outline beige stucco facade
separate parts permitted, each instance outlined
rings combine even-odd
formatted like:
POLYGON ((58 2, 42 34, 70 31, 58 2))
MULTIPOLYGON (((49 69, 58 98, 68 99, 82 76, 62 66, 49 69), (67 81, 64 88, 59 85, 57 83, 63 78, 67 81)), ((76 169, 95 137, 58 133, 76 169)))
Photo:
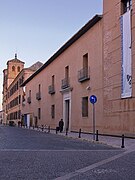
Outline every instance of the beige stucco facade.
MULTIPOLYGON (((31 91, 31 104, 27 103, 23 108, 22 112, 25 114, 30 114, 33 118, 37 117, 38 123, 39 126, 43 125, 47 125, 54 129, 58 126, 58 122, 62 117, 65 125, 65 129, 68 125, 69 130, 74 130, 78 131, 80 127, 84 131, 92 131, 92 104, 88 103, 88 117, 82 117, 82 97, 88 97, 92 94, 96 94, 98 97, 98 103, 103 104, 102 99, 102 25, 102 20, 99 20, 95 25, 62 53, 51 63, 38 74, 30 81, 26 85, 26 100, 29 96, 29 91, 31 91), (83 56, 88 53, 88 67, 90 75, 90 79, 86 80, 82 82, 78 82, 78 71, 83 68, 83 56), (68 66, 69 86, 70 87, 62 89, 62 81, 65 77, 66 69, 68 66), (52 83, 52 76, 54 76, 54 82, 55 94, 48 94, 48 88, 52 83), (53 104, 55 107, 55 118, 51 118, 51 107, 53 104), (41 94, 41 100, 36 100, 36 95, 39 91, 39 84, 41 88, 40 92, 41 94), (38 107, 41 111, 41 119, 38 118, 38 107)), ((99 123, 102 119, 102 108, 98 105, 95 111, 100 112, 100 116, 97 116, 98 120, 97 126, 99 126, 99 123)))
MULTIPOLYGON (((96 15, 60 48, 44 65, 28 78, 26 78, 21 87, 21 98, 23 95, 23 101, 15 108, 20 108, 21 112, 21 117, 25 125, 30 126, 38 126, 45 125, 49 126, 54 130, 62 117, 64 121, 64 130, 67 129, 70 131, 79 131, 80 127, 83 132, 93 132, 93 105, 88 101, 91 95, 97 95, 97 101, 95 105, 95 118, 96 128, 100 134, 119 135, 124 134, 127 136, 135 137, 135 69, 135 0, 132 0, 132 6, 131 4, 131 0, 115 0, 113 1, 103 0, 103 16, 96 15), (123 38, 121 28, 121 16, 124 17, 127 12, 131 11, 131 15, 127 17, 131 23, 131 31, 128 32, 131 37, 131 46, 127 52, 131 52, 131 66, 130 85, 131 89, 128 91, 132 94, 124 97, 122 93, 123 89, 123 50, 123 38)), ((5 83, 3 92, 6 94, 6 89, 11 87, 20 77, 21 72, 12 83, 11 82, 9 87, 5 83)), ((7 104, 6 96, 3 96, 3 107, 5 108, 7 104)), ((130 64, 127 59, 127 64, 130 70, 130 64)), ((8 70, 4 70, 5 78, 8 70)), ((18 91, 13 95, 17 96, 18 91)), ((8 113, 12 110, 8 109, 8 113)), ((7 82, 6 77, 4 82, 7 82)), ((11 98, 7 99, 11 101, 11 98)))
POLYGON ((132 81, 132 96, 127 98, 121 98, 121 90, 122 86, 121 82, 122 74, 122 56, 121 43, 122 39, 121 34, 120 18, 125 12, 125 7, 128 5, 129 1, 114 0, 114 1, 103 0, 103 15, 96 23, 92 23, 94 18, 78 32, 48 60, 40 70, 24 83, 26 96, 31 102, 26 103, 22 110, 27 120, 27 115, 31 117, 31 125, 35 125, 35 120, 37 125, 47 125, 55 129, 60 119, 63 118, 65 124, 64 129, 68 128, 71 131, 77 131, 80 129, 85 132, 92 132, 93 125, 92 120, 93 122, 93 107, 88 98, 93 94, 97 96, 97 102, 95 105, 96 119, 96 129, 98 129, 100 134, 108 134, 119 135, 124 134, 127 136, 135 136, 135 119, 134 121, 135 113, 135 65, 134 67, 135 58, 135 0, 132 0, 131 21, 131 33, 132 39, 131 39, 132 81), (79 74, 82 73, 81 69, 86 66, 88 67, 89 71, 88 77, 84 80, 79 79, 79 74), (65 78, 69 79, 69 86, 61 87, 65 81, 61 80, 65 78), (50 88, 54 87, 52 93, 48 93, 48 87, 52 85, 50 88), (88 105, 88 112, 82 113, 84 106, 85 103, 85 109, 88 105), (36 93, 40 92, 41 98, 36 98, 36 93), (74 37, 78 37, 74 42, 73 41, 74 37), (54 114, 52 115, 52 108, 54 114), (85 32, 80 35, 83 31, 85 32), (86 28, 90 25, 88 29, 86 28))

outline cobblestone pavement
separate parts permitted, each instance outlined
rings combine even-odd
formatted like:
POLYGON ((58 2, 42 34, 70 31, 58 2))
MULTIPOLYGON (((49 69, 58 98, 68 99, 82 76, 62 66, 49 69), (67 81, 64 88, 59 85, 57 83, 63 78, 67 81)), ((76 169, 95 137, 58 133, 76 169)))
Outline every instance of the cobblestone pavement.
POLYGON ((127 177, 132 180, 135 175, 134 166, 135 168, 135 154, 133 149, 125 149, 117 148, 109 146, 104 143, 98 143, 86 140, 82 138, 73 137, 73 133, 70 137, 65 136, 64 133, 60 135, 54 132, 48 133, 42 132, 35 130, 30 130, 22 128, 4 126, 0 126, 0 180, 20 180, 22 179, 31 180, 35 179, 40 180, 48 180, 55 179, 59 180, 72 179, 76 180, 89 179, 91 180, 102 179, 108 180, 108 178, 114 180, 127 180, 127 177))

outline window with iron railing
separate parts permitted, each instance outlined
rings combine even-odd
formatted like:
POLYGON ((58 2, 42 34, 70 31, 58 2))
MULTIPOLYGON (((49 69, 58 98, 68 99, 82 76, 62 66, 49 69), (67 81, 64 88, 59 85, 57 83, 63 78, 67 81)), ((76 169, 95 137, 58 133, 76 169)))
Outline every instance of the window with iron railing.
POLYGON ((37 100, 41 100, 41 85, 39 84, 38 88, 38 92, 36 94, 36 98, 37 100))
POLYGON ((61 87, 63 89, 70 87, 69 78, 64 78, 63 80, 62 78, 61 87))
POLYGON ((65 78, 63 80, 62 78, 61 87, 63 89, 70 87, 69 74, 69 66, 66 66, 65 69, 65 78))
POLYGON ((29 103, 30 105, 31 101, 31 97, 28 97, 27 99, 27 103, 29 103))
POLYGON ((55 82, 55 76, 53 74, 52 78, 52 82, 50 86, 48 88, 48 93, 50 94, 54 94, 55 93, 55 89, 54 82, 55 84, 54 80, 55 82))
POLYGON ((88 61, 88 54, 87 52, 84 56, 83 54, 83 68, 78 71, 78 81, 81 82, 86 81, 84 80, 89 80, 90 78, 89 70, 88 61))
POLYGON ((41 100, 41 92, 37 92, 39 93, 36 93, 36 98, 37 100, 41 100))
POLYGON ((90 78, 90 68, 86 67, 82 68, 82 69, 78 71, 78 81, 81 82, 86 81, 84 80, 89 80, 90 78))
POLYGON ((48 93, 50 94, 54 94, 55 92, 55 90, 54 85, 50 85, 48 88, 48 93))

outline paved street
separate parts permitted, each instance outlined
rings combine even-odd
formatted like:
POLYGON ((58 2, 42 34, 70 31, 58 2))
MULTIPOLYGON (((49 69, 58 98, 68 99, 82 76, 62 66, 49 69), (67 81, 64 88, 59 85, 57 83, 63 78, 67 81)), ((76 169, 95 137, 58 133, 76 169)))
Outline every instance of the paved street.
POLYGON ((21 128, 4 126, 0 126, 0 180, 19 180, 23 179, 30 180, 49 180, 53 179, 62 180, 68 179, 73 180, 90 180, 134 180, 135 174, 135 151, 131 150, 124 150, 101 144, 66 137, 54 134, 50 134, 21 128))

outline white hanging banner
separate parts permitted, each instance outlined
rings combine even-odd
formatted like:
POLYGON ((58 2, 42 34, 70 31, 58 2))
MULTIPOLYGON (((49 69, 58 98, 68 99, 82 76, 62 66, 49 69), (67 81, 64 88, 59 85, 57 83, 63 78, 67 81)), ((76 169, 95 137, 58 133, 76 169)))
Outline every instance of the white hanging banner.
POLYGON ((132 95, 132 80, 131 63, 132 65, 131 58, 131 11, 129 11, 122 15, 120 20, 121 24, 121 44, 122 66, 122 76, 121 81, 122 79, 121 88, 121 98, 125 98, 133 96, 132 95))

